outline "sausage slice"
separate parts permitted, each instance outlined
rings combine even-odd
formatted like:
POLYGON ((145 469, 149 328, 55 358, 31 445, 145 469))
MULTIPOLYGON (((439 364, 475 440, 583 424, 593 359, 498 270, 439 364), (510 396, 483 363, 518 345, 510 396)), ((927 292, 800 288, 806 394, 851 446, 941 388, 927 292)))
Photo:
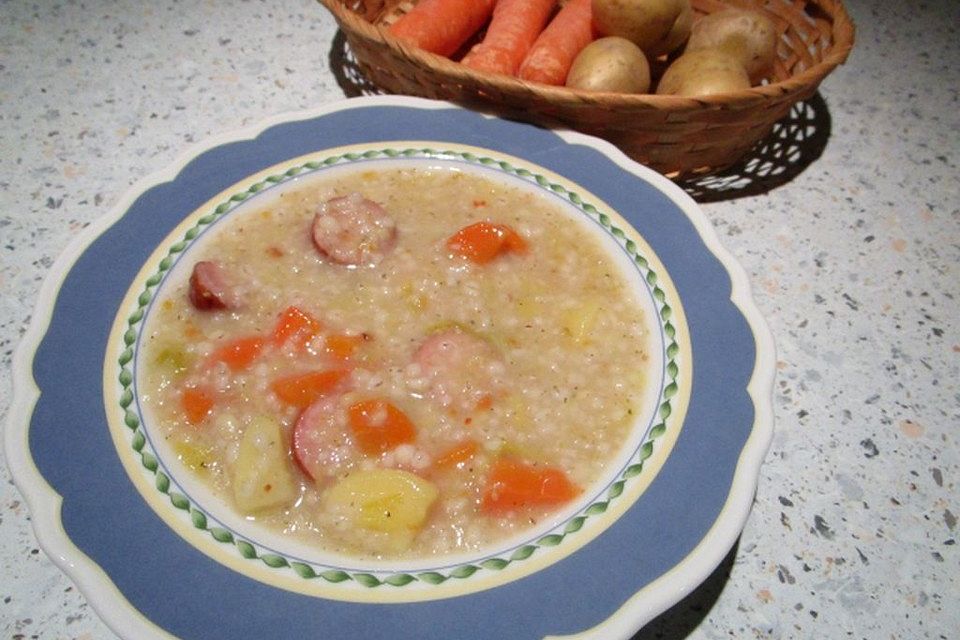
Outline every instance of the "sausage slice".
POLYGON ((449 408, 461 411, 469 412, 486 402, 497 393, 499 387, 498 380, 503 373, 503 363, 498 352, 483 338, 458 328, 453 328, 430 335, 419 345, 412 358, 420 375, 424 376, 430 395, 449 408))
POLYGON ((326 201, 319 206, 314 218, 312 228, 312 239, 319 252, 337 264, 352 266, 372 266, 378 264, 394 247, 397 232, 395 222, 388 212, 379 204, 357 193, 352 193, 346 196, 338 197, 326 201))
POLYGON ((241 303, 240 297, 234 286, 231 285, 223 267, 220 263, 212 261, 199 261, 194 266, 189 282, 189 300, 196 309, 205 311, 212 310, 233 309, 239 307, 241 303))
POLYGON ((322 482, 337 476, 350 467, 360 458, 360 453, 352 439, 346 421, 345 414, 338 410, 339 396, 319 398, 301 413, 293 428, 292 435, 292 448, 294 460, 310 479, 316 482, 322 482))

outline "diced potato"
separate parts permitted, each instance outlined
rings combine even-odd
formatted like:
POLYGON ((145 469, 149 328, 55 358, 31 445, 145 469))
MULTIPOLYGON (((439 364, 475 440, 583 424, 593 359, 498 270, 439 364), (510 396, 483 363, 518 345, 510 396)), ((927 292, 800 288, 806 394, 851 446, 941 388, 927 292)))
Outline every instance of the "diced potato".
POLYGON ((243 511, 248 513, 284 504, 296 498, 298 492, 288 461, 287 448, 280 424, 272 418, 265 416, 260 416, 253 419, 247 427, 240 442, 238 455, 233 468, 234 496, 238 507, 243 511))
POLYGON ((407 282, 400 287, 400 297, 413 313, 419 314, 424 311, 427 305, 428 301, 426 297, 414 287, 413 283, 407 282))
POLYGON ((390 547, 407 546, 425 522, 429 509, 438 496, 438 491, 432 483, 410 472, 394 469, 370 469, 352 473, 328 490, 325 497, 328 504, 340 512, 347 514, 354 524, 361 528, 387 534, 391 541, 390 547))
POLYGON ((529 321, 542 315, 545 310, 545 306, 537 297, 531 296, 527 296, 516 299, 514 308, 519 318, 525 321, 529 321))
POLYGON ((563 314, 562 325, 563 331, 572 338, 576 344, 582 345, 588 342, 595 328, 601 307, 600 301, 594 299, 589 299, 568 310, 563 314))
MULTIPOLYGON (((529 281, 523 283, 512 300, 512 310, 523 322, 528 322, 543 315, 550 306, 549 300, 553 297, 550 291, 544 289, 541 283, 536 281, 529 281)), ((503 305, 502 293, 498 288, 494 308, 498 308, 503 305)))
POLYGON ((497 448, 496 453, 501 456, 507 456, 526 459, 532 459, 538 457, 533 449, 528 445, 521 443, 516 440, 511 440, 507 441, 503 441, 501 446, 497 448))
POLYGON ((182 348, 176 347, 165 347, 158 352, 155 358, 155 363, 158 369, 165 371, 168 375, 175 376, 185 373, 192 364, 194 358, 182 348))
POLYGON ((503 403, 507 411, 507 415, 510 421, 511 431, 516 432, 528 432, 533 423, 532 418, 528 409, 527 402, 522 393, 511 393, 506 398, 503 403))
POLYGON ((199 472, 205 472, 213 461, 213 451, 209 448, 193 442, 185 441, 177 441, 173 446, 175 452, 183 464, 192 470, 199 472))

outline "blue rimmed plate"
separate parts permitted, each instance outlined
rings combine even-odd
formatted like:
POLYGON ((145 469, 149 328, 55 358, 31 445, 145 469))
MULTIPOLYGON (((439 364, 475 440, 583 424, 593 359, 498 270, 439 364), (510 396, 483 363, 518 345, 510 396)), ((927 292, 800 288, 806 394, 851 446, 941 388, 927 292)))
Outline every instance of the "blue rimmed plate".
POLYGON ((137 188, 111 215, 92 227, 60 258, 43 290, 35 318, 15 360, 15 398, 5 446, 15 478, 30 503, 41 545, 75 580, 104 619, 122 637, 236 638, 325 636, 451 638, 626 637, 691 590, 712 571, 732 545, 746 520, 760 463, 771 438, 772 339, 750 299, 745 275, 718 243, 707 220, 692 201, 666 179, 629 161, 610 145, 579 134, 554 132, 485 116, 446 104, 406 98, 361 98, 282 118, 213 142, 137 188), (203 228, 287 181, 349 163, 411 161, 421 157, 499 172, 561 198, 604 230, 638 270, 660 330, 661 373, 647 419, 610 479, 554 526, 512 546, 441 566, 342 566, 261 540, 194 497, 151 441, 134 393, 137 334, 154 293, 203 228))

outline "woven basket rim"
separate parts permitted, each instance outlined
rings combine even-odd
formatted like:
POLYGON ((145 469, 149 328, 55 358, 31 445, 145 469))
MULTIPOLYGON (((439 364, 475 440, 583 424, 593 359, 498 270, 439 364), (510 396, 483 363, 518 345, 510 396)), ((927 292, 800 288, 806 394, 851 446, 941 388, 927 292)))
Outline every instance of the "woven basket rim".
POLYGON ((340 0, 317 0, 334 14, 341 26, 391 49, 396 53, 418 64, 444 74, 452 81, 458 81, 480 88, 488 87, 494 94, 505 91, 515 94, 527 93, 534 97, 559 104, 568 103, 584 104, 591 103, 608 108, 621 108, 627 110, 652 109, 682 112, 714 108, 738 109, 761 105, 770 100, 803 93, 815 87, 835 68, 845 62, 854 44, 854 25, 842 2, 837 0, 827 3, 817 0, 809 2, 824 10, 831 18, 831 45, 820 62, 789 78, 739 91, 700 97, 687 97, 650 94, 629 94, 586 91, 525 81, 515 77, 476 71, 447 58, 404 43, 390 35, 384 27, 372 23, 350 9, 340 0))

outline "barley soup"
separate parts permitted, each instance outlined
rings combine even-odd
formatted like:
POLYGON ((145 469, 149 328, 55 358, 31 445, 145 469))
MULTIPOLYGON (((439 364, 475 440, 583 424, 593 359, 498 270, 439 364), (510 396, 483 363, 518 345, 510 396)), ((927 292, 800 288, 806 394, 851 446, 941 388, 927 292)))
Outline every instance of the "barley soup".
POLYGON ((140 400, 181 462, 247 518, 329 552, 373 559, 420 558, 475 551, 545 522, 603 476, 632 427, 645 389, 649 327, 634 290, 592 233, 548 196, 470 171, 406 166, 345 172, 314 178, 216 226, 190 254, 184 277, 165 289, 144 329, 140 400))

